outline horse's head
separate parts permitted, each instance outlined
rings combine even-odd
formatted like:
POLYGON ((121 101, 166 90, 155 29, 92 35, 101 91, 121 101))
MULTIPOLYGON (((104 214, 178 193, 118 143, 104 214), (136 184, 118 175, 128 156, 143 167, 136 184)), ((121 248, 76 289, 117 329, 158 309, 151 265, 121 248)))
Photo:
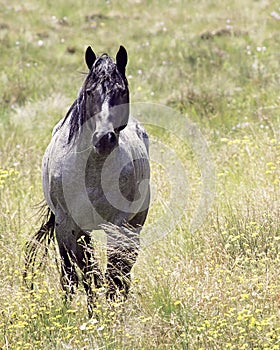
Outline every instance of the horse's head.
POLYGON ((127 62, 127 53, 124 47, 120 46, 116 56, 116 64, 106 53, 97 58, 91 47, 87 48, 85 56, 86 63, 89 69, 89 73, 83 87, 84 91, 86 120, 91 119, 91 124, 93 128, 92 143, 97 154, 104 155, 108 154, 118 145, 119 133, 127 126, 129 115, 129 93, 127 80, 125 76, 125 70, 127 62))

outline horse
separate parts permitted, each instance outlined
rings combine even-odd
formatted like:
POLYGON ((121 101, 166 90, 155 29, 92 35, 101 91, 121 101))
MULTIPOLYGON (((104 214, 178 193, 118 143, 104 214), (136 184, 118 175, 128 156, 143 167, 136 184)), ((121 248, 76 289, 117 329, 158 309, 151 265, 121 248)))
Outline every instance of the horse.
POLYGON ((45 200, 48 212, 42 226, 27 243, 26 250, 25 277, 31 267, 34 274, 36 256, 43 242, 48 243, 56 241, 59 249, 61 266, 61 284, 67 300, 73 295, 78 284, 77 267, 81 272, 83 285, 87 296, 88 315, 92 317, 97 288, 105 288, 108 301, 127 297, 131 280, 131 270, 137 258, 140 246, 140 232, 145 222, 149 210, 150 192, 149 140, 145 129, 130 113, 129 89, 126 74, 126 68, 128 57, 126 49, 121 45, 114 61, 106 52, 98 58, 90 46, 85 51, 85 61, 89 70, 76 99, 66 114, 53 129, 52 137, 43 157, 42 166, 42 181, 45 200), (104 229, 106 236, 107 262, 106 271, 102 271, 94 254, 91 232, 104 229))

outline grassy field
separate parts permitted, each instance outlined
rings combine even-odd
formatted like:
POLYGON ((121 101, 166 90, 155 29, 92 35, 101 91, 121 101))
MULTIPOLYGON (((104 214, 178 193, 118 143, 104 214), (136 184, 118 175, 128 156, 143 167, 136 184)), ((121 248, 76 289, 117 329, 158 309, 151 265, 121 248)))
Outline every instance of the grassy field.
MULTIPOLYGON (((230 1, 160 1, 136 0, 132 1, 46 0, 0 1, 0 129, 0 349, 150 349, 244 349, 275 350, 280 349, 280 136, 280 38, 279 34, 280 16, 279 1, 230 1), (183 116, 199 130, 211 156, 211 172, 215 168, 215 184, 211 184, 209 196, 214 200, 200 227, 190 225, 203 209, 200 205, 207 174, 194 140, 179 138, 171 132, 159 130, 160 114, 149 128, 152 144, 173 151, 176 159, 186 171, 187 186, 179 191, 185 197, 187 205, 182 217, 165 237, 143 247, 133 271, 133 281, 130 296, 126 302, 109 305, 100 292, 94 318, 88 321, 83 290, 79 289, 68 307, 63 306, 54 250, 50 253, 45 270, 36 276, 34 293, 30 293, 23 285, 24 243, 40 224, 35 206, 43 199, 41 184, 41 159, 54 125, 66 112, 76 95, 86 72, 84 49, 89 44, 98 54, 106 52, 114 56, 120 44, 125 45, 129 56, 128 75, 132 102, 158 103, 169 107, 171 124, 179 123, 176 115, 183 116)), ((156 226, 163 236, 167 229, 165 225, 166 208, 175 204, 170 199, 172 188, 168 169, 151 155, 153 183, 156 194, 147 223, 147 228, 156 226)), ((104 263, 103 245, 97 244, 98 255, 104 263)))

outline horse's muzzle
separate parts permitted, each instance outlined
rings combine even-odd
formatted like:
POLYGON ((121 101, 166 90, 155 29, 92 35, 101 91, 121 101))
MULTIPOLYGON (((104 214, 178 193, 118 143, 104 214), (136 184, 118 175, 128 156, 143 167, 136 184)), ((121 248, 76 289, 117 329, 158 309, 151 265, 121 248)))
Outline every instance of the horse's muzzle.
POLYGON ((98 136, 94 134, 93 137, 93 144, 95 148, 97 153, 101 155, 105 155, 110 153, 116 147, 117 143, 117 134, 116 136, 115 132, 112 131, 105 134, 98 136))

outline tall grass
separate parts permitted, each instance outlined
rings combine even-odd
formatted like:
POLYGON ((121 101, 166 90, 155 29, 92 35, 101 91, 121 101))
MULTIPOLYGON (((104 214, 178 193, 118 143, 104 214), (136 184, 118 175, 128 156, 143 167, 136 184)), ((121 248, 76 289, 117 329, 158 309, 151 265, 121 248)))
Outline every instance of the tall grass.
MULTIPOLYGON (((27 1, 0 1, 0 40, 1 44, 0 77, 1 106, 0 111, 0 315, 0 349, 262 349, 280 349, 279 280, 280 208, 279 195, 280 164, 279 71, 279 3, 263 1, 187 1, 105 1, 27 1), (76 95, 86 69, 83 59, 84 47, 90 43, 98 54, 104 52, 114 55, 120 44, 126 45, 129 56, 128 76, 132 102, 160 102, 185 115, 200 128, 211 152, 216 168, 215 203, 201 226, 192 232, 189 224, 198 206, 202 182, 200 166, 193 151, 181 141, 150 127, 151 140, 159 140, 175 152, 187 172, 189 190, 185 189, 188 202, 186 212, 171 233, 149 246, 144 246, 134 268, 131 292, 127 302, 108 305, 102 292, 98 297, 94 319, 87 320, 86 301, 82 289, 78 290, 71 303, 65 307, 60 288, 55 249, 51 251, 44 270, 37 274, 33 293, 25 289, 22 279, 24 242, 39 226, 36 205, 42 200, 41 177, 41 159, 53 126, 64 114, 76 95)), ((146 224, 151 225, 162 215, 169 204, 170 187, 167 170, 153 162, 152 172, 154 187, 159 189, 146 224)), ((97 249, 101 263, 105 263, 103 246, 97 242, 97 249)))

